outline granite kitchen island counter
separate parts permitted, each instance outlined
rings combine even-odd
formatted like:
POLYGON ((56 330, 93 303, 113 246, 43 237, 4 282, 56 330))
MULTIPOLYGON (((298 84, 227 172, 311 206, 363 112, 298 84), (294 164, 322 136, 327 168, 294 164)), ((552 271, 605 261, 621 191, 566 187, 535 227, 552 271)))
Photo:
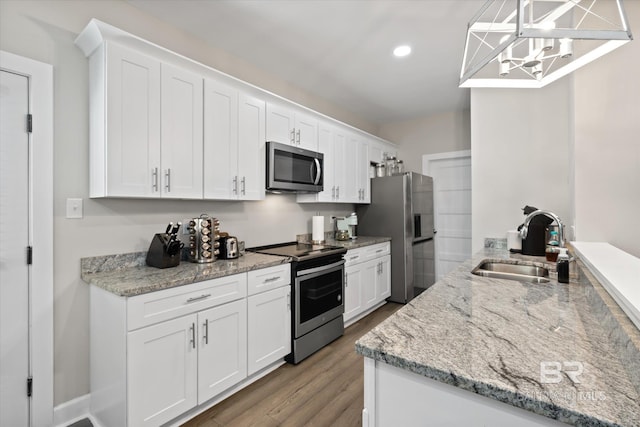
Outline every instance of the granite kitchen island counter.
MULTIPOLYGON (((513 263, 520 263, 524 257, 510 254, 505 250, 485 249, 423 293, 360 339, 356 344, 357 352, 379 364, 389 365, 416 376, 455 386, 476 394, 570 424, 584 426, 640 426, 640 333, 580 262, 572 267, 580 267, 579 277, 568 284, 558 283, 554 278, 548 283, 537 284, 475 276, 469 272, 484 259, 511 259, 513 263)), ((414 425, 429 425, 429 419, 422 419, 414 425)), ((367 389, 365 385, 365 406, 367 406, 367 389)), ((365 366, 365 384, 368 370, 365 366)))

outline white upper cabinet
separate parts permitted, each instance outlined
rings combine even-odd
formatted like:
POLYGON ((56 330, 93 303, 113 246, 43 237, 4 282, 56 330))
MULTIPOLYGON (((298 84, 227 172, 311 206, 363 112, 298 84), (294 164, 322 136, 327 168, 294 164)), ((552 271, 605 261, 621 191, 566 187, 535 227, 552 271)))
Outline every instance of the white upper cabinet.
POLYGON ((211 79, 205 79, 204 106, 204 199, 258 200, 264 199, 265 193, 264 176, 265 104, 263 100, 244 94, 234 87, 211 79))
POLYGON ((204 199, 230 199, 237 198, 237 186, 233 184, 237 178, 238 132, 238 90, 232 87, 211 79, 206 79, 204 85, 204 199))
POLYGON ((285 144, 294 145, 307 150, 318 151, 318 120, 311 115, 283 105, 269 102, 267 105, 267 128, 266 133, 268 141, 273 141, 285 144))
POLYGON ((265 101, 256 97, 241 93, 239 99, 239 122, 238 177, 238 199, 245 200, 260 200, 265 198, 265 101))
POLYGON ((90 197, 157 197, 159 193, 160 165, 160 105, 161 69, 160 62, 152 58, 114 43, 105 43, 90 58, 91 77, 90 158, 90 197))
POLYGON ((347 133, 343 128, 330 123, 321 121, 318 127, 318 151, 324 154, 323 161, 323 183, 324 189, 322 192, 311 194, 301 194, 297 196, 297 201, 301 203, 316 202, 349 202, 347 199, 347 187, 346 178, 349 172, 350 163, 346 157, 349 154, 347 150, 347 133))
POLYGON ((357 145, 356 167, 357 179, 358 203, 370 203, 370 187, 369 168, 370 164, 369 155, 369 144, 367 140, 360 138, 357 145))
POLYGON ((385 151, 378 145, 368 147, 376 138, 229 76, 97 20, 93 18, 74 42, 89 59, 90 73, 90 197, 207 199, 228 200, 260 200, 265 198, 265 142, 275 141, 324 154, 324 191, 318 194, 298 195, 298 202, 366 203, 370 201, 368 175, 370 155, 375 162, 385 151))
POLYGON ((161 64, 161 156, 162 180, 161 196, 168 198, 188 198, 201 199, 203 194, 203 77, 170 65, 161 64))
POLYGON ((202 198, 202 78, 190 72, 168 65, 136 51, 112 42, 107 42, 95 51, 91 57, 91 94, 90 197, 135 197, 202 198))

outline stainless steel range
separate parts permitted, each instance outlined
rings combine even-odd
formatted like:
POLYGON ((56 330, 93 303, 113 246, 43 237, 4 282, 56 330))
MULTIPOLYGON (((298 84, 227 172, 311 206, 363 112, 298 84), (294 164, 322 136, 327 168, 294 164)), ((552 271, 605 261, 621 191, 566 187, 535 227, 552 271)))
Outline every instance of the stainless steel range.
POLYGON ((343 314, 344 310, 343 296, 344 292, 344 261, 343 256, 347 250, 342 247, 291 242, 247 249, 254 252, 291 257, 293 260, 291 268, 292 276, 292 353, 285 358, 288 362, 296 364, 344 334, 343 314))

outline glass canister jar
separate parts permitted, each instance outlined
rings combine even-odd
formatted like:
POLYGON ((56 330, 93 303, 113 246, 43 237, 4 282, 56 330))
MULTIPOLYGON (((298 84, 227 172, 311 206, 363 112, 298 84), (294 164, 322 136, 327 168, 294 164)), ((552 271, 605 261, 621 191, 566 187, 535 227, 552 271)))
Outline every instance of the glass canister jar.
POLYGON ((375 167, 376 171, 375 177, 384 177, 386 174, 386 165, 383 163, 377 163, 375 167))
POLYGON ((397 160, 395 156, 388 156, 386 160, 386 174, 387 176, 391 176, 396 172, 397 164, 397 160))

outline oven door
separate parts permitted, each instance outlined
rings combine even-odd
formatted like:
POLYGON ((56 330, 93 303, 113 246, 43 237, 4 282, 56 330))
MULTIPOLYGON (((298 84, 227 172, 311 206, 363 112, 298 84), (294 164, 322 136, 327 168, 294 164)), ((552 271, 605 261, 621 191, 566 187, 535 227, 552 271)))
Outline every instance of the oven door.
POLYGON ((295 313, 294 332, 296 339, 337 317, 342 315, 344 311, 343 295, 344 291, 344 260, 323 266, 296 271, 294 295, 295 299, 294 311, 295 313))
POLYGON ((273 192, 319 192, 323 190, 323 154, 271 141, 267 143, 267 178, 266 189, 273 192))

